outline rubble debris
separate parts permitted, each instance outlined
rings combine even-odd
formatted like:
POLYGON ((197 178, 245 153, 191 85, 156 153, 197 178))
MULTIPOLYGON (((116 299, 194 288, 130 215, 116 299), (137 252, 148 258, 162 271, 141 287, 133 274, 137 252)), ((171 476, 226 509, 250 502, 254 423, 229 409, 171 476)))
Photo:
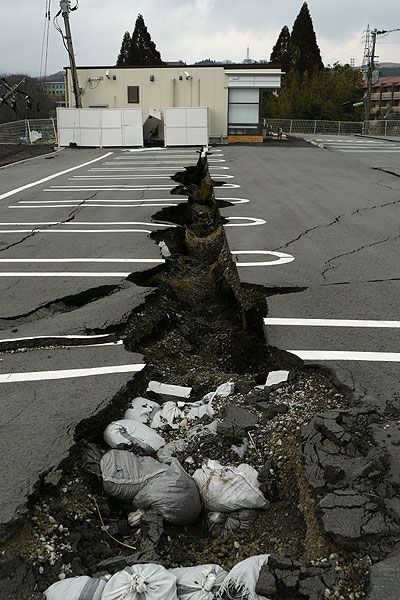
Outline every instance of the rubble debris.
POLYGON ((267 387, 277 385, 283 383, 287 381, 289 377, 289 371, 283 370, 279 370, 281 371, 271 371, 268 375, 265 386, 267 387))
POLYGON ((255 428, 258 422, 258 416, 248 411, 231 403, 226 405, 224 412, 223 421, 218 426, 218 432, 235 438, 243 436, 244 433, 255 428))
POLYGON ((121 501, 132 501, 132 505, 137 508, 158 513, 168 522, 182 525, 194 522, 198 518, 201 509, 199 495, 195 483, 186 473, 177 460, 173 460, 169 465, 163 464, 152 458, 137 456, 130 452, 118 450, 111 450, 104 455, 101 460, 101 468, 104 488, 107 494, 121 501))
POLYGON ((398 448, 400 441, 400 422, 388 420, 372 406, 365 405, 344 410, 331 410, 318 415, 302 428, 301 454, 306 479, 318 498, 317 510, 324 532, 339 545, 356 547, 363 543, 395 535, 400 532, 400 478, 398 448))
POLYGON ((160 397, 164 401, 179 401, 190 398, 192 388, 181 386, 166 384, 156 381, 150 381, 147 388, 147 392, 152 392, 160 397))
POLYGON ((247 530, 253 527, 258 514, 257 510, 250 510, 242 509, 244 510, 233 511, 228 513, 224 512, 211 512, 207 514, 207 522, 210 533, 216 537, 224 537, 241 530, 247 530))
POLYGON ((299 597, 310 600, 321 600, 330 597, 330 592, 334 587, 338 577, 336 570, 337 564, 335 560, 331 560, 306 567, 301 562, 293 560, 289 558, 271 554, 267 562, 261 567, 258 581, 256 587, 256 593, 271 600, 278 599, 286 596, 287 593, 294 594, 289 597, 299 597))
POLYGON ((257 472, 250 465, 243 463, 237 467, 223 466, 217 461, 208 460, 203 466, 194 473, 193 478, 197 485, 203 502, 207 511, 214 512, 228 512, 243 509, 268 508, 268 502, 259 489, 259 484, 257 478, 257 472))
POLYGON ((159 434, 155 432, 149 427, 140 422, 128 419, 125 419, 113 422, 108 425, 104 432, 104 441, 112 448, 119 448, 121 449, 132 446, 138 446, 149 454, 154 454, 165 445, 165 440, 159 434))

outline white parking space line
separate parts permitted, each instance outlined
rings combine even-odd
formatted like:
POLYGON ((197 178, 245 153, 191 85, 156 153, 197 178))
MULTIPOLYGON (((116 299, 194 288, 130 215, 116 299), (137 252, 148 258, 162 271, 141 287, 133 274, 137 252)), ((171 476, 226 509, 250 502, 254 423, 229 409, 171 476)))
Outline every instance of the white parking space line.
POLYGON ((60 233, 122 233, 143 233, 150 234, 152 230, 136 229, 71 229, 46 229, 37 228, 33 229, 27 229, 5 230, 0 230, 1 234, 29 233, 44 233, 49 234, 60 233))
MULTIPOLYGON (((137 204, 132 203, 130 204, 97 204, 92 203, 83 205, 79 204, 62 204, 56 205, 52 204, 32 205, 27 206, 15 205, 8 206, 9 209, 41 209, 60 208, 81 207, 81 209, 94 208, 102 208, 106 207, 119 208, 141 208, 149 206, 150 207, 156 207, 177 206, 177 203, 150 203, 145 206, 145 205, 141 203, 137 204)), ((124 202, 122 199, 120 202, 124 202)))
POLYGON ((229 222, 225 224, 225 227, 241 227, 258 226, 266 224, 266 221, 263 219, 251 217, 239 217, 231 216, 229 217, 225 217, 229 222), (240 223, 235 223, 230 221, 246 221, 248 222, 240 223))
POLYGON ((50 258, 20 258, 16 259, 0 259, 0 263, 140 263, 146 264, 150 263, 155 264, 160 264, 166 262, 162 259, 130 258, 50 258))
MULTIPOLYGON (((92 180, 121 180, 156 179, 171 179, 170 175, 166 174, 128 174, 124 175, 90 175, 74 176, 68 179, 69 181, 92 180)), ((232 179, 235 177, 233 175, 223 174, 211 174, 214 179, 232 179)))
POLYGON ((126 373, 137 373, 144 369, 145 364, 132 364, 128 365, 118 365, 81 369, 74 369, 47 371, 39 371, 14 373, 0 374, 0 383, 7 383, 26 382, 41 381, 85 377, 111 374, 126 373))
POLYGON ((400 353, 380 352, 369 352, 345 351, 297 350, 286 350, 304 360, 335 361, 355 361, 378 362, 400 362, 400 353))
POLYGON ((237 267, 251 267, 272 266, 276 266, 289 263, 295 260, 293 256, 289 254, 275 251, 255 250, 243 250, 239 251, 231 251, 231 254, 236 257, 239 255, 258 255, 262 256, 267 255, 271 256, 276 257, 276 260, 265 261, 243 262, 236 261, 237 267))
MULTIPOLYGON (((96 225, 100 226, 107 225, 139 225, 152 226, 157 228, 160 227, 174 227, 177 225, 171 225, 167 223, 155 222, 138 222, 134 221, 112 222, 107 222, 99 221, 93 222, 77 221, 73 223, 64 223, 63 226, 90 225, 96 225)), ((43 222, 7 223, 0 223, 0 227, 3 226, 24 226, 28 225, 35 226, 43 226, 60 225, 60 223, 56 221, 57 222, 43 222)))
MULTIPOLYGON (((100 191, 169 191, 178 185, 147 185, 143 186, 121 185, 83 186, 84 185, 76 186, 52 186, 43 190, 45 192, 66 192, 70 193, 75 192, 100 191)), ((239 184, 224 183, 219 189, 237 189, 242 187, 239 184)))
POLYGON ((307 319, 285 318, 274 318, 268 317, 264 319, 264 323, 268 325, 291 326, 331 327, 347 327, 376 328, 400 328, 400 321, 389 321, 367 320, 330 319, 307 319))
MULTIPOLYGON (((162 202, 171 199, 171 196, 167 196, 165 199, 161 198, 157 198, 153 199, 152 198, 136 199, 106 199, 86 200, 84 205, 81 206, 84 207, 88 203, 126 203, 139 202, 143 203, 148 202, 162 202)), ((72 203, 75 205, 81 205, 81 202, 78 200, 67 200, 24 200, 18 201, 18 204, 50 204, 50 203, 54 204, 61 203, 59 204, 72 203)), ((182 197, 182 201, 186 201, 186 198, 182 197)), ((181 198, 177 198, 177 200, 181 200, 181 198)))
MULTIPOLYGON (((116 167, 106 168, 107 167, 87 169, 88 172, 128 172, 139 171, 143 173, 154 171, 162 171, 168 170, 173 176, 174 171, 171 167, 167 166, 160 166, 156 165, 152 167, 148 166, 134 167, 120 167, 114 168, 116 167)), ((230 170, 230 167, 226 166, 214 166, 213 169, 224 170, 230 170)))
MULTIPOLYGON (((65 271, 67 272, 0 272, 0 277, 9 278, 39 277, 43 278, 50 277, 58 277, 62 278, 66 277, 75 278, 127 278, 132 272, 71 272, 65 271)), ((163 260, 159 260, 159 263, 163 263, 163 260)))
MULTIPOLYGON (((106 161, 101 164, 110 165, 124 165, 129 164, 142 166, 153 165, 151 166, 164 165, 177 165, 178 167, 182 164, 187 165, 187 160, 180 159, 170 160, 161 160, 143 161, 127 159, 115 159, 111 161, 106 161)), ((214 159, 209 159, 209 164, 220 163, 225 163, 227 160, 220 158, 216 158, 214 159)))
POLYGON ((104 159, 112 155, 114 153, 110 152, 95 159, 86 162, 76 166, 56 173, 36 181, 14 189, 0 195, 0 200, 7 198, 18 193, 47 182, 53 179, 84 167, 104 159))

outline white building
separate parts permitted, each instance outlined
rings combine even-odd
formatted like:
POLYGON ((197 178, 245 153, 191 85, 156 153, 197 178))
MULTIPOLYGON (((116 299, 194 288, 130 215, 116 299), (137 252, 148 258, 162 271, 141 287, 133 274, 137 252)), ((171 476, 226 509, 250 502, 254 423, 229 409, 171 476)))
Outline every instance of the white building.
MULTIPOLYGON (((208 133, 210 142, 263 142, 260 113, 263 90, 268 89, 272 91, 280 89, 282 72, 278 65, 267 63, 253 63, 249 64, 194 65, 139 67, 78 67, 78 81, 81 91, 83 108, 114 109, 141 108, 144 123, 153 110, 161 112, 161 121, 158 131, 158 138, 164 140, 164 116, 166 108, 193 108, 204 107, 208 108, 208 133)), ((67 107, 71 108, 75 106, 70 74, 70 69, 66 68, 66 91, 67 107)))

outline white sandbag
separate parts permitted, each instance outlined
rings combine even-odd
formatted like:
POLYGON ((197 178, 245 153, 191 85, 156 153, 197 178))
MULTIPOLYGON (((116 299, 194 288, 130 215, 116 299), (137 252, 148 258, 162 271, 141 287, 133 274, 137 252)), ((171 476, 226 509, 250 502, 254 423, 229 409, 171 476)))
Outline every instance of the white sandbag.
POLYGON ((176 578, 174 574, 166 570, 163 566, 154 564, 139 564, 128 567, 114 575, 106 584, 101 600, 178 600, 176 589, 176 578))
POLYGON ((186 473, 177 460, 173 459, 170 465, 162 464, 153 458, 137 456, 130 452, 121 450, 111 450, 102 457, 100 464, 105 492, 111 496, 124 501, 131 500, 134 508, 154 511, 161 515, 165 521, 176 524, 189 524, 197 519, 201 510, 201 504, 199 494, 195 483, 191 477, 186 473))
POLYGON ((186 433, 186 438, 190 441, 199 437, 205 437, 217 434, 218 426, 220 421, 216 420, 206 425, 201 424, 195 425, 189 429, 186 433))
POLYGON ((170 463, 173 459, 177 453, 182 452, 186 449, 186 440, 182 439, 179 439, 174 441, 167 444, 157 452, 157 459, 162 463, 170 463))
POLYGON ((209 564, 191 567, 170 569, 170 572, 176 576, 177 580, 177 592, 179 600, 212 600, 220 588, 227 574, 220 566, 213 564, 209 564))
POLYGON ((234 391, 234 383, 231 381, 229 381, 225 383, 220 385, 216 390, 207 394, 203 397, 203 401, 205 402, 209 402, 213 400, 214 398, 219 397, 227 397, 233 393, 234 391))
POLYGON ((201 468, 195 471, 193 478, 197 485, 204 504, 207 510, 211 512, 227 512, 245 509, 264 508, 269 504, 259 489, 259 483, 257 477, 257 473, 254 468, 247 464, 242 464, 237 467, 223 466, 217 461, 208 460, 201 468))
POLYGON ((264 596, 256 594, 255 589, 259 578, 261 567, 268 563, 269 555, 256 555, 245 560, 235 565, 225 578, 219 590, 219 596, 222 598, 228 598, 231 600, 266 600, 264 596))
POLYGON ((207 402, 201 400, 187 405, 187 409, 185 413, 188 420, 192 420, 200 418, 204 416, 213 417, 214 411, 212 405, 212 400, 207 402))
POLYGON ((228 513, 214 512, 208 513, 207 517, 208 527, 212 535, 216 537, 222 536, 223 537, 240 530, 247 530, 253 527, 257 515, 257 511, 249 509, 244 509, 239 511, 233 511, 228 513))
POLYGON ((161 428, 168 425, 174 429, 178 429, 179 423, 185 416, 183 411, 179 405, 184 406, 184 403, 177 402, 171 401, 166 401, 162 406, 160 411, 156 412, 150 426, 155 429, 161 428))
POLYGON ((102 578, 91 578, 87 576, 82 576, 78 577, 73 577, 58 581, 50 586, 44 593, 46 600, 101 600, 103 591, 107 582, 102 578))
POLYGON ((165 445, 165 440, 161 436, 146 425, 137 421, 124 419, 113 422, 108 425, 104 432, 104 441, 112 448, 126 447, 134 445, 137 445, 150 454, 156 452, 165 445))
POLYGON ((147 425, 151 422, 154 417, 155 413, 161 410, 161 406, 156 402, 147 399, 143 397, 135 397, 131 402, 131 407, 126 410, 124 417, 124 419, 131 419, 142 423, 147 425))

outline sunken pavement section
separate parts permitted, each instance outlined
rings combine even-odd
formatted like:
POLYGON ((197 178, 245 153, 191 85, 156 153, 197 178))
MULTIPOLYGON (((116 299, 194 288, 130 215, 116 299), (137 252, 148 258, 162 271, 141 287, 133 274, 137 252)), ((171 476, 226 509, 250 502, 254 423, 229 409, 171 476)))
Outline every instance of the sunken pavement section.
MULTIPOLYGON (((14 318, 18 323, 18 336, 35 337, 35 311, 13 317, 2 351, 2 370, 7 372, 7 362, 16 359, 25 372, 30 362, 55 371, 65 364, 66 331, 104 336, 104 344, 117 344, 121 364, 138 366, 135 378, 129 372, 105 379, 99 397, 88 376, 52 390, 50 381, 32 393, 27 382, 12 391, 10 422, 18 422, 21 453, 13 465, 3 454, 3 553, 0 559, 0 584, 4 598, 38 600, 46 590, 47 600, 185 599, 353 599, 366 597, 371 562, 393 569, 390 555, 400 531, 399 410, 395 403, 377 404, 364 395, 362 402, 326 368, 305 365, 296 357, 267 344, 264 334, 267 292, 260 286, 241 283, 229 248, 214 188, 221 184, 210 177, 206 151, 201 152, 197 164, 175 174, 172 195, 189 197, 187 202, 163 209, 154 218, 172 224, 150 234, 166 262, 148 271, 132 273, 123 284, 106 286, 50 303, 40 308, 40 316, 57 338, 36 339, 31 350, 13 334, 14 318), (25 407, 33 402, 45 402, 45 396, 70 406, 71 422, 50 423, 45 413, 33 423, 25 407), (32 464, 32 453, 23 441, 26 428, 36 429, 42 464, 32 464), (54 426, 53 443, 43 432, 54 426)), ((87 349, 76 339, 67 351, 69 369, 86 368, 87 349)), ((92 348, 98 365, 106 345, 92 348)), ((7 426, 2 438, 7 448, 7 426)))

